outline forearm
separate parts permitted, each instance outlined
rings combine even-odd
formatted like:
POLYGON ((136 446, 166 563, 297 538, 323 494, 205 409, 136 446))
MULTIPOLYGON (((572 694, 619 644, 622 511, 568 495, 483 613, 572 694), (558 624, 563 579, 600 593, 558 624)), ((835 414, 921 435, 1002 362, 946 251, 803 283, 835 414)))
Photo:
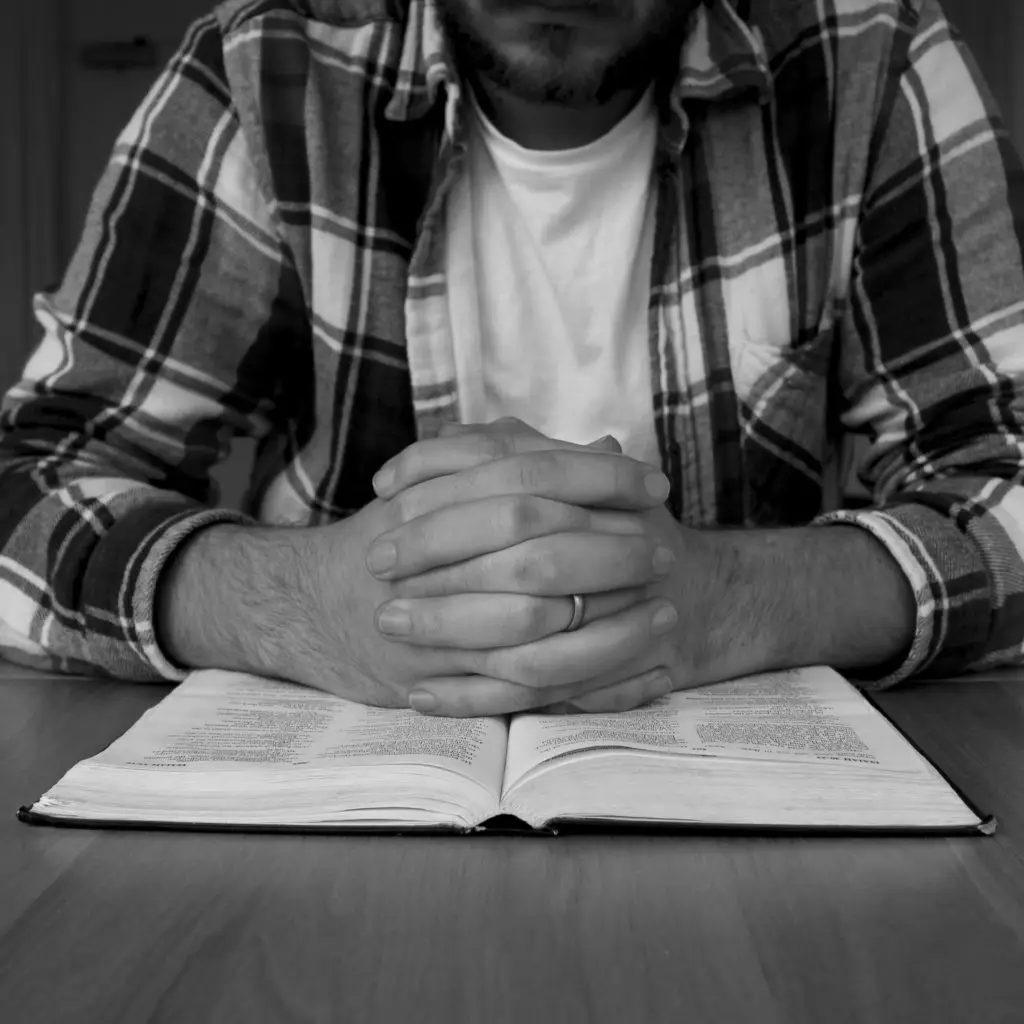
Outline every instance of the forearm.
POLYGON ((155 609, 156 640, 170 659, 186 669, 216 668, 293 679, 295 666, 306 664, 317 649, 309 606, 311 586, 304 549, 304 529, 219 525, 196 533, 173 557, 158 581, 155 609))
POLYGON ((706 551, 714 563, 707 642, 699 671, 711 681, 762 671, 813 664, 827 664, 855 675, 878 675, 907 654, 913 641, 917 606, 908 580, 889 552, 865 530, 851 526, 821 526, 775 530, 716 531, 704 535, 706 551))

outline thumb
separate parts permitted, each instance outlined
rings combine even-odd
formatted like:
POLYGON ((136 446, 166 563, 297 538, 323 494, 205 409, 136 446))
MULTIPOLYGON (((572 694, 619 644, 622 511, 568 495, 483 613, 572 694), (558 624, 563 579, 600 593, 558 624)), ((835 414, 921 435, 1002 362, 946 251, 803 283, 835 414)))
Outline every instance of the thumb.
POLYGON ((591 449, 613 453, 622 454, 622 447, 616 438, 609 434, 589 443, 586 447, 591 449))

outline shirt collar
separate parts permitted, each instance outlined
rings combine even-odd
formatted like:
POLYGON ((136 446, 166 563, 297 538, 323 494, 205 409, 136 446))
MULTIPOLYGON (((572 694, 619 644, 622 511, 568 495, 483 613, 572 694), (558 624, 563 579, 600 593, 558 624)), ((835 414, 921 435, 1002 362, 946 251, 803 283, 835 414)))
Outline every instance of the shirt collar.
MULTIPOLYGON (((688 123, 684 107, 690 101, 716 102, 748 94, 763 104, 771 96, 772 84, 766 50, 759 30, 747 24, 735 7, 736 0, 705 0, 693 13, 690 29, 680 53, 679 71, 669 89, 665 129, 678 148, 684 144, 688 123)), ((394 92, 385 110, 385 117, 396 122, 423 118, 434 107, 443 86, 448 96, 446 123, 450 132, 460 115, 461 91, 433 0, 408 0, 394 92)))

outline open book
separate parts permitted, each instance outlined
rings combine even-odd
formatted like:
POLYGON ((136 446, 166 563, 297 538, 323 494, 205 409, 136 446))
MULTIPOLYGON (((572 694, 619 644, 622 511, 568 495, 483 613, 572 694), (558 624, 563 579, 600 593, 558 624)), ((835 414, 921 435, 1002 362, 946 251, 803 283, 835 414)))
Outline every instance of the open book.
POLYGON ((69 824, 278 829, 474 830, 489 822, 556 831, 569 823, 720 828, 985 832, 993 829, 861 693, 831 669, 815 668, 767 674, 675 694, 629 713, 561 716, 538 714, 460 720, 424 717, 410 711, 367 707, 289 683, 215 671, 195 672, 105 751, 75 766, 22 816, 25 821, 69 824))

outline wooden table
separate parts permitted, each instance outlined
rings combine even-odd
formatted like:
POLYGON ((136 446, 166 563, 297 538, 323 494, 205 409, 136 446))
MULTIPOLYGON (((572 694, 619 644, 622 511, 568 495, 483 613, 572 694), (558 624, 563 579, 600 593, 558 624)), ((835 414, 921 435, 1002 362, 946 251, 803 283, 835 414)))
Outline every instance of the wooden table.
POLYGON ((894 839, 662 837, 462 838, 312 837, 85 831, 25 826, 14 819, 17 805, 32 801, 76 761, 97 751, 121 734, 167 688, 40 676, 0 666, 0 1015, 3 1024, 143 1024, 147 1022, 502 1022, 506 1021, 821 1024, 911 1022, 1024 1023, 1024 670, 908 687, 884 697, 885 708, 984 809, 998 812, 1000 832, 988 839, 894 839))

